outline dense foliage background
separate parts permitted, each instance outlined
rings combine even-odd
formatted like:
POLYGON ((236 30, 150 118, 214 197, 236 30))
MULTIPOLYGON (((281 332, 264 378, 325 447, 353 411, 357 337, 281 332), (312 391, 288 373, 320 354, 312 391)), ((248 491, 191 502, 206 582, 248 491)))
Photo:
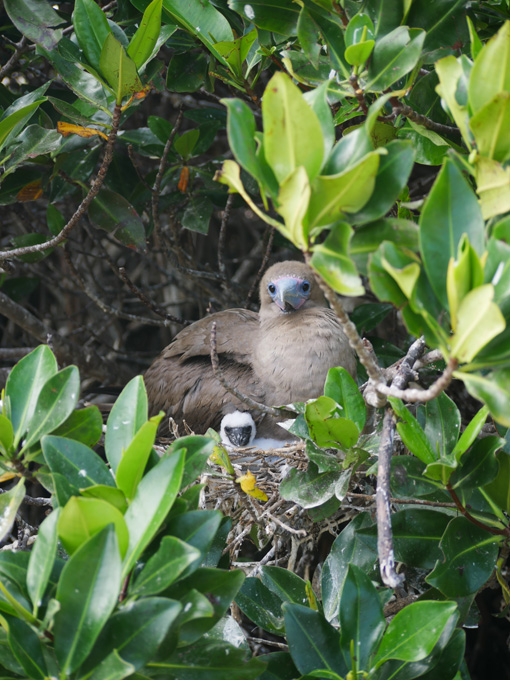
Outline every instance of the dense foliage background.
POLYGON ((423 0, 281 0, 246 2, 231 0, 133 0, 48 3, 44 0, 4 0, 0 44, 1 359, 6 380, 0 417, 0 529, 5 549, 0 552, 0 662, 4 677, 112 679, 138 677, 291 679, 303 677, 388 679, 508 677, 510 457, 510 8, 507 1, 423 0), (302 256, 313 266, 360 359, 358 386, 343 370, 331 370, 322 397, 298 409, 294 429, 306 442, 282 480, 242 480, 214 436, 189 435, 154 453, 159 417, 149 419, 141 372, 180 328, 212 311, 240 305, 257 309, 257 285, 268 261, 302 256), (245 514, 228 516, 204 504, 202 483, 215 469, 245 514), (109 415, 105 439, 99 409, 82 403, 99 385, 127 385, 109 415))

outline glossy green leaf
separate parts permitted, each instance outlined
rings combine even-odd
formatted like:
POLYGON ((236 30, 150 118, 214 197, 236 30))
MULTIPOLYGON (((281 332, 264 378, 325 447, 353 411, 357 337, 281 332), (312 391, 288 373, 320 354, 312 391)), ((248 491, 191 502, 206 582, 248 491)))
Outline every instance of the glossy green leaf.
POLYGON ((399 139, 409 141, 414 149, 416 162, 425 165, 442 165, 446 155, 451 147, 447 141, 437 133, 408 119, 405 125, 397 131, 397 135, 399 139))
POLYGON ((44 656, 43 646, 36 632, 25 621, 15 618, 8 618, 9 634, 9 643, 15 656, 23 668, 28 677, 37 680, 43 680, 49 675, 44 656))
POLYGON ((452 356, 456 358, 461 362, 469 362, 473 360, 483 347, 504 330, 506 326, 506 322, 498 306, 493 302, 494 294, 494 287, 490 284, 486 284, 471 291, 465 296, 460 305, 457 314, 458 320, 457 329, 451 340, 450 348, 452 356))
POLYGON ((326 447, 331 446, 339 446, 343 448, 349 448, 357 442, 360 430, 354 422, 348 418, 343 417, 343 413, 334 400, 323 395, 305 406, 305 418, 311 435, 315 442, 320 446, 326 447))
POLYGON ((123 578, 127 575, 144 549, 150 542, 165 518, 175 499, 180 488, 184 464, 184 456, 182 451, 169 456, 164 457, 149 471, 138 485, 135 496, 124 517, 129 531, 129 546, 123 565, 123 578))
POLYGON ((99 228, 109 233, 122 244, 131 247, 144 251, 146 237, 143 222, 133 206, 121 195, 103 187, 97 196, 92 202, 88 211, 91 220, 99 228))
POLYGON ((271 633, 278 635, 284 631, 284 625, 281 599, 257 578, 249 577, 244 582, 236 597, 236 603, 244 614, 253 622, 258 626, 271 633))
POLYGON ((66 420, 76 405, 79 394, 79 373, 76 366, 68 366, 51 377, 43 386, 38 395, 33 414, 27 425, 27 434, 24 444, 24 448, 31 446, 44 435, 54 430, 66 420))
POLYGON ((164 536, 156 553, 151 557, 138 575, 134 584, 130 589, 130 595, 146 596, 156 594, 163 591, 181 575, 188 566, 199 559, 201 555, 201 551, 173 536, 164 536))
POLYGON ((181 26, 193 36, 202 42, 205 46, 224 66, 228 67, 228 63, 214 47, 215 43, 223 41, 232 41, 234 37, 232 30, 227 20, 210 2, 204 3, 199 0, 163 0, 163 8, 172 18, 175 22, 181 26))
POLYGON ((42 448, 45 460, 52 473, 63 475, 69 483, 78 489, 101 484, 114 487, 114 481, 108 468, 99 455, 82 443, 64 438, 48 435, 42 439, 42 448))
POLYGON ((498 472, 495 479, 484 487, 484 492, 488 494, 491 499, 506 513, 510 513, 510 455, 504 451, 500 451, 496 456, 498 464, 498 472))
POLYGON ((89 680, 122 680, 127 677, 133 675, 135 669, 133 665, 125 662, 114 649, 94 670, 91 675, 88 676, 89 680))
POLYGON ((500 92, 510 92, 510 21, 506 21, 500 29, 485 45, 476 58, 471 74, 469 85, 469 104, 475 114, 493 99, 500 92))
POLYGON ((88 655, 115 606, 121 586, 121 563, 115 531, 113 526, 109 526, 94 536, 77 551, 65 565, 59 582, 56 596, 61 606, 55 617, 54 633, 55 637, 55 653, 63 673, 71 673, 78 668, 88 655))
POLYGON ((265 156, 277 179, 281 184, 299 165, 304 167, 311 182, 318 174, 322 165, 324 145, 321 126, 317 117, 311 107, 307 104, 298 88, 287 75, 277 72, 269 82, 265 90, 262 103, 262 112, 264 131, 264 146, 265 156))
POLYGON ((278 196, 278 203, 277 212, 284 218, 285 228, 280 230, 296 247, 302 250, 306 250, 308 245, 308 230, 305 226, 304 223, 310 199, 311 192, 309 180, 305 169, 302 165, 293 170, 281 184, 280 190, 278 196))
POLYGON ((340 646, 347 668, 350 664, 351 658, 351 644, 355 651, 357 666, 360 670, 370 668, 369 659, 377 647, 384 631, 386 624, 380 599, 376 589, 367 575, 360 569, 354 565, 349 565, 340 600, 340 623, 341 637, 340 646))
POLYGON ((458 461, 462 455, 463 455, 475 440, 480 432, 487 418, 489 411, 488 407, 484 405, 472 419, 463 432, 451 453, 455 456, 458 461))
POLYGON ((366 418, 366 408, 364 400, 354 380, 346 370, 342 367, 333 367, 328 372, 324 388, 324 395, 333 399, 343 407, 346 417, 355 423, 361 433, 365 424, 366 418))
POLYGON ((448 620, 456 613, 457 607, 456 602, 446 602, 425 601, 412 603, 399 612, 390 622, 374 660, 377 668, 388 659, 397 659, 409 662, 417 661, 428 656, 438 641, 448 620))
POLYGON ((182 606, 179 602, 166 598, 146 598, 133 602, 116 612, 107 622, 92 651, 86 667, 107 657, 114 648, 124 661, 132 665, 136 671, 153 659, 158 649, 181 610, 182 606))
POLYGON ((125 96, 133 95, 141 90, 143 86, 138 76, 135 64, 127 54, 121 43, 116 39, 112 33, 109 33, 103 45, 100 57, 100 68, 108 83, 115 93, 117 103, 120 104, 125 96))
MULTIPOLYGON (((274 566, 263 566, 261 569, 261 579, 263 584, 268 588, 284 602, 293 602, 297 604, 302 604, 310 600, 309 583, 305 581, 290 570, 274 566)), ((314 606, 315 602, 311 602, 310 606, 314 606)))
POLYGON ((305 101, 312 107, 318 118, 322 131, 324 143, 324 158, 327 159, 335 142, 335 127, 331 110, 328 99, 328 88, 331 82, 328 80, 318 87, 303 94, 305 101))
POLYGON ((339 222, 332 227, 324 242, 315 244, 312 249, 313 253, 310 264, 335 291, 346 296, 363 295, 364 291, 360 277, 350 255, 350 242, 353 230, 346 222, 339 222))
POLYGON ((256 0, 247 4, 239 0, 230 0, 229 7, 242 15, 249 21, 253 23, 260 28, 286 36, 292 36, 296 35, 300 8, 293 3, 286 0, 272 0, 270 4, 263 0, 256 0))
POLYGON ((495 566, 498 552, 499 538, 476 526, 464 517, 457 517, 451 521, 443 537, 440 547, 445 557, 426 578, 427 583, 437 588, 447 597, 462 597, 476 592, 489 578, 495 566))
POLYGON ((342 675, 346 672, 347 668, 340 652, 340 636, 338 631, 319 613, 302 605, 285 603, 283 607, 285 622, 285 629, 291 655, 294 662, 301 674, 309 673, 317 669, 324 669, 342 675))
POLYGON ((484 224, 478 202, 472 190, 454 163, 448 159, 442 168, 424 205, 420 220, 420 242, 425 269, 435 293, 446 309, 447 303, 446 282, 449 259, 456 257, 460 239, 466 234, 474 250, 481 256, 484 246, 484 224))
POLYGON ((28 591, 33 604, 33 610, 34 616, 37 616, 37 612, 42 603, 42 599, 49 581, 51 573, 57 552, 57 524, 59 517, 60 509, 56 509, 42 522, 39 528, 37 539, 31 551, 28 566, 26 582, 28 591))
POLYGON ((6 402, 5 413, 12 423, 15 435, 13 446, 17 447, 34 413, 39 394, 44 384, 58 371, 56 360, 48 346, 41 345, 18 362, 9 374, 5 389, 6 402))
POLYGON ((485 220, 495 216, 508 212, 510 209, 510 196, 509 192, 510 184, 510 169, 497 161, 480 156, 477 160, 475 168, 475 176, 477 187, 477 192, 480 198, 482 214, 485 220))
POLYGON ((133 498, 137 487, 142 477, 154 444, 157 430, 163 414, 151 418, 141 426, 124 452, 116 470, 115 478, 117 487, 122 491, 129 500, 133 498))
POLYGON ((4 115, 9 112, 5 112, 0 123, 0 150, 5 145, 3 144, 9 141, 9 136, 11 132, 15 135, 18 127, 25 124, 31 118, 33 114, 38 108, 40 104, 44 102, 47 98, 40 98, 40 99, 25 106, 18 107, 15 111, 7 115, 4 115))
POLYGON ((409 28, 405 26, 400 26, 376 41, 368 71, 367 82, 365 87, 366 91, 375 92, 384 90, 408 73, 413 69, 420 57, 426 34, 423 30, 409 28))
POLYGON ((436 62, 435 67, 440 83, 437 90, 441 97, 446 102, 449 111, 455 122, 461 131, 462 137, 468 148, 471 146, 471 137, 469 129, 467 106, 458 102, 456 95, 458 84, 463 74, 463 70, 460 62, 453 56, 448 56, 436 62))
POLYGON ((16 518, 17 512, 25 496, 25 481, 23 477, 21 477, 15 486, 1 494, 0 495, 0 540, 3 540, 10 530, 16 518))
POLYGON ((64 437, 78 441, 90 447, 95 446, 101 437, 103 423, 101 413, 96 405, 92 405, 78 410, 74 410, 66 420, 57 428, 52 432, 56 436, 64 437))
POLYGON ((424 415, 424 432, 429 441, 433 443, 433 447, 435 451, 436 457, 442 457, 450 454, 453 450, 459 437, 461 422, 461 415, 454 402, 444 392, 436 398, 428 402, 421 408, 417 414, 418 420, 423 420, 420 416, 424 415))
POLYGON ((253 44, 257 38, 257 31, 254 29, 243 36, 232 41, 224 41, 216 43, 214 47, 226 60, 232 73, 238 78, 243 79, 243 65, 253 44))
POLYGON ((198 567, 200 562, 205 563, 207 555, 212 545, 221 523, 222 517, 220 511, 206 510, 194 510, 177 515, 168 522, 168 532, 172 535, 200 551, 200 556, 190 564, 185 573, 186 577, 198 567))
POLYGON ((73 20, 73 24, 76 37, 79 45, 83 51, 90 65, 99 71, 101 54, 103 47, 108 36, 112 32, 105 14, 94 0, 78 0, 74 3, 73 20))
POLYGON ((310 3, 307 8, 313 20, 317 25, 328 48, 329 59, 333 67, 340 72, 345 79, 348 79, 350 75, 350 68, 345 58, 345 51, 346 47, 345 43, 343 27, 340 18, 336 17, 334 13, 321 11, 318 7, 310 3))
POLYGON ((307 471, 298 471, 293 467, 281 483, 280 488, 280 493, 283 498, 294 502, 305 508, 314 508, 329 500, 334 495, 336 484, 341 474, 340 469, 336 472, 328 472, 320 474, 317 467, 314 463, 310 462, 307 471))
POLYGON ((125 450, 131 442, 134 436, 147 420, 147 396, 142 377, 138 376, 130 381, 123 390, 114 405, 108 418, 105 439, 105 448, 107 459, 115 473, 125 450))
POLYGON ((320 37, 320 31, 311 14, 307 11, 306 7, 302 7, 297 25, 297 36, 302 49, 310 61, 316 69, 319 67, 319 59, 321 47, 319 43, 320 37))
POLYGON ((175 650, 171 656, 163 662, 158 662, 151 664, 158 673, 165 677, 192 678, 208 678, 220 680, 226 680, 234 677, 238 680, 255 680, 260 677, 266 665, 257 658, 247 658, 246 650, 235 647, 223 641, 212 641, 205 639, 194 644, 175 650))
POLYGON ((391 241, 382 243, 380 249, 382 266, 385 270, 395 281, 404 294, 408 299, 412 299, 414 291, 420 275, 420 267, 418 259, 414 254, 397 247, 391 241))
POLYGON ((14 432, 13 427, 11 421, 7 417, 0 413, 0 450, 4 456, 8 456, 11 451, 13 447, 14 437, 14 432))
POLYGON ((162 0, 152 0, 144 12, 138 28, 130 42, 127 51, 128 56, 132 59, 135 65, 138 70, 148 61, 151 56, 158 39, 161 27, 161 22, 162 0))
POLYGON ((417 420, 404 405, 402 401, 390 396, 389 401, 392 407, 400 421, 397 425, 397 429, 406 447, 423 462, 427 464, 434 462, 438 457, 424 431, 417 420))
POLYGON ((209 61, 205 53, 193 53, 177 54, 173 55, 168 65, 166 80, 167 89, 172 92, 193 92, 203 85, 207 76, 209 61))
POLYGON ((418 227, 415 223, 404 219, 394 218, 387 218, 356 228, 350 243, 350 253, 358 268, 363 274, 367 274, 368 255, 376 251, 382 242, 387 241, 393 241, 396 246, 409 249, 413 251, 418 251, 418 238, 419 234, 418 227))
POLYGON ((510 157, 510 143, 505 132, 510 125, 510 92, 499 92, 470 119, 470 125, 479 153, 484 156, 502 162, 507 161, 510 157))
POLYGON ((447 275, 447 294, 452 330, 455 331, 457 327, 457 317, 459 305, 465 297, 469 291, 482 285, 484 277, 484 269, 480 259, 465 236, 463 236, 459 243, 457 258, 451 258, 448 266, 447 275))
POLYGON ((93 498, 86 498, 73 496, 61 511, 58 523, 58 533, 64 547, 69 555, 74 554, 83 544, 110 524, 114 525, 121 557, 125 555, 129 541, 129 537, 124 517, 117 508, 101 499, 93 498))
POLYGON ((5 9, 9 17, 19 31, 31 41, 42 46, 47 49, 53 49, 58 43, 62 35, 62 30, 53 30, 53 28, 62 24, 63 20, 45 0, 7 0, 4 3, 5 9))
POLYGON ((109 486, 101 484, 96 484, 80 490, 80 494, 84 497, 89 498, 97 498, 103 500, 117 508, 123 515, 128 507, 127 499, 121 490, 113 486, 109 486))
POLYGON ((496 436, 490 436, 476 440, 470 450, 462 456, 461 463, 450 478, 450 484, 455 489, 461 489, 478 488, 487 484, 495 478, 498 472, 498 463, 495 456, 496 451, 503 446, 504 440, 496 436))
POLYGON ((363 542, 359 537, 358 530, 373 524, 368 513, 363 513, 356 516, 341 532, 334 542, 330 552, 324 564, 321 580, 321 587, 323 600, 324 614, 328 621, 332 621, 339 615, 340 599, 349 565, 354 564, 359 567, 367 574, 374 573, 375 565, 377 558, 377 553, 363 542))

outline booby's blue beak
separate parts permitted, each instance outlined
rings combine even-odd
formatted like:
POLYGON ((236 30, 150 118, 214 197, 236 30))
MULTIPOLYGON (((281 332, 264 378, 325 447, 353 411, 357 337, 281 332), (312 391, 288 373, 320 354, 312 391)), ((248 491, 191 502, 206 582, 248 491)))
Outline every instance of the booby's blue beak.
POLYGON ((309 298, 311 289, 311 285, 308 280, 295 277, 283 277, 272 281, 268 285, 268 291, 274 303, 279 307, 282 312, 286 313, 298 310, 309 298))

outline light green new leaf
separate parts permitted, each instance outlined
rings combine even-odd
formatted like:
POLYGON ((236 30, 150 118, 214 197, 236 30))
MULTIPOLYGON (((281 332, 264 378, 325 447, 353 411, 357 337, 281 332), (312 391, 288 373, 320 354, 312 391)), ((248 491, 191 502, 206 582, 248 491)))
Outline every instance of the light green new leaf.
POLYGON ((312 249, 313 253, 311 261, 311 265, 336 292, 348 296, 364 295, 364 287, 355 265, 350 257, 349 244, 353 231, 351 227, 345 222, 340 222, 333 226, 324 242, 314 245, 312 249))
POLYGON ((464 373, 459 371, 454 374, 455 377, 463 380, 469 393, 486 404, 495 420, 506 427, 510 427, 510 369, 501 369, 490 373, 484 376, 477 373, 464 373))
POLYGON ((154 443, 158 427, 164 414, 160 414, 151 418, 140 428, 127 448, 124 452, 117 468, 115 477, 117 486, 125 495, 130 501, 133 497, 137 487, 142 477, 154 443))
POLYGON ((506 21, 497 33, 486 44, 478 55, 474 63, 469 83, 469 103, 474 113, 476 113, 500 92, 510 92, 510 21, 506 21))
POLYGON ((510 125, 510 92, 500 92, 471 117, 470 126, 475 139, 478 151, 481 155, 500 162, 506 162, 510 157, 510 139, 508 132, 510 125))
POLYGON ((262 112, 264 131, 264 144, 265 156, 280 184, 299 166, 303 165, 311 182, 318 174, 322 165, 324 145, 321 126, 313 109, 308 105, 299 89, 286 74, 280 72, 275 74, 266 87, 262 102, 262 112))
POLYGON ((435 67, 440 83, 436 89, 441 98, 446 102, 448 109, 456 124, 460 130, 464 141, 469 149, 471 146, 471 141, 469 129, 467 106, 459 104, 457 100, 456 95, 458 84, 463 74, 462 64, 452 55, 439 60, 435 63, 435 67))
POLYGON ((110 32, 105 41, 101 52, 100 61, 100 68, 106 79, 109 84, 115 92, 117 105, 121 103, 123 98, 128 95, 132 95, 136 92, 142 90, 143 86, 138 76, 136 67, 134 62, 126 53, 124 48, 118 40, 110 32))
POLYGON ((497 215, 510 211, 510 168, 504 166, 496 160, 494 160, 480 156, 476 158, 475 173, 478 194, 480 198, 482 213, 484 219, 489 219, 497 215))
POLYGON ((310 182, 304 166, 299 166, 282 182, 278 198, 278 204, 277 211, 284 219, 286 230, 286 236, 296 247, 302 250, 308 250, 308 231, 304 224, 304 220, 308 207, 311 194, 310 182))
POLYGON ((148 60, 152 54, 161 30, 161 22, 162 0, 152 0, 145 10, 139 26, 136 32, 131 40, 127 49, 127 54, 133 61, 138 71, 148 60))
POLYGON ((492 284, 485 284, 469 292, 461 302, 458 312, 458 322, 456 332, 452 338, 450 345, 451 355, 461 362, 470 362, 484 346, 505 329, 506 321, 497 304, 493 303, 494 293, 494 288, 492 284))
POLYGON ((60 507, 51 512, 41 524, 38 531, 37 540, 32 549, 28 565, 27 574, 27 588, 33 604, 33 610, 34 616, 36 616, 49 580, 57 552, 57 545, 58 541, 57 530, 57 524, 60 513, 60 507))
POLYGON ((458 250, 457 259, 451 258, 448 266, 447 277, 447 293, 452 330, 455 331, 457 326, 457 316, 459 305, 469 291, 483 284, 484 272, 482 264, 480 259, 464 234, 459 243, 458 250))
POLYGON ((435 461, 437 457, 423 429, 417 420, 404 405, 402 401, 391 396, 388 400, 400 421, 397 425, 397 429, 404 443, 410 451, 424 463, 429 464, 435 461))
POLYGON ((8 457, 13 452, 14 432, 13 427, 11 421, 7 417, 0 413, 0 452, 4 455, 8 457))
POLYGON ((137 376, 130 381, 123 390, 114 405, 108 418, 105 439, 105 445, 106 457, 115 473, 125 450, 130 444, 134 436, 147 420, 148 405, 146 390, 141 376, 137 376))
POLYGON ((114 525, 117 536, 121 558, 126 554, 129 538, 127 527, 123 515, 116 507, 101 499, 72 496, 61 512, 58 524, 58 533, 64 547, 70 556, 74 554, 83 544, 109 524, 114 525))
POLYGON ((335 175, 323 176, 316 177, 312 184, 312 192, 308 216, 310 227, 321 226, 335 222, 345 213, 350 213, 359 211, 369 199, 374 188, 375 180, 379 165, 380 154, 386 152, 383 148, 368 154, 354 166, 345 171, 335 175))

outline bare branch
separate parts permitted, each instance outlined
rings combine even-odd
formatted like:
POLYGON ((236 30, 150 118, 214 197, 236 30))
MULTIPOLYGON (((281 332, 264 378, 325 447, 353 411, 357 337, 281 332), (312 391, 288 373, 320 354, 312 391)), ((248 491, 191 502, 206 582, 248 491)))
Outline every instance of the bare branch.
POLYGON ((157 315, 169 322, 179 324, 185 326, 190 325, 192 322, 178 318, 168 313, 163 309, 154 304, 129 278, 124 267, 119 267, 118 272, 119 276, 126 284, 131 291, 139 298, 141 302, 157 315))
POLYGON ((43 243, 12 249, 8 251, 0 252, 0 261, 32 253, 44 251, 54 247, 65 241, 71 231, 76 225, 84 214, 92 201, 97 195, 104 181, 109 166, 113 158, 113 150, 119 126, 121 114, 121 108, 120 104, 116 104, 113 115, 111 128, 105 150, 103 161, 97 175, 88 192, 70 219, 57 236, 43 243))
POLYGON ((224 260, 224 255, 226 236, 226 229, 230 215, 231 207, 234 195, 229 193, 226 203, 225 208, 223 212, 220 229, 218 243, 218 269, 227 283, 227 273, 224 260))

